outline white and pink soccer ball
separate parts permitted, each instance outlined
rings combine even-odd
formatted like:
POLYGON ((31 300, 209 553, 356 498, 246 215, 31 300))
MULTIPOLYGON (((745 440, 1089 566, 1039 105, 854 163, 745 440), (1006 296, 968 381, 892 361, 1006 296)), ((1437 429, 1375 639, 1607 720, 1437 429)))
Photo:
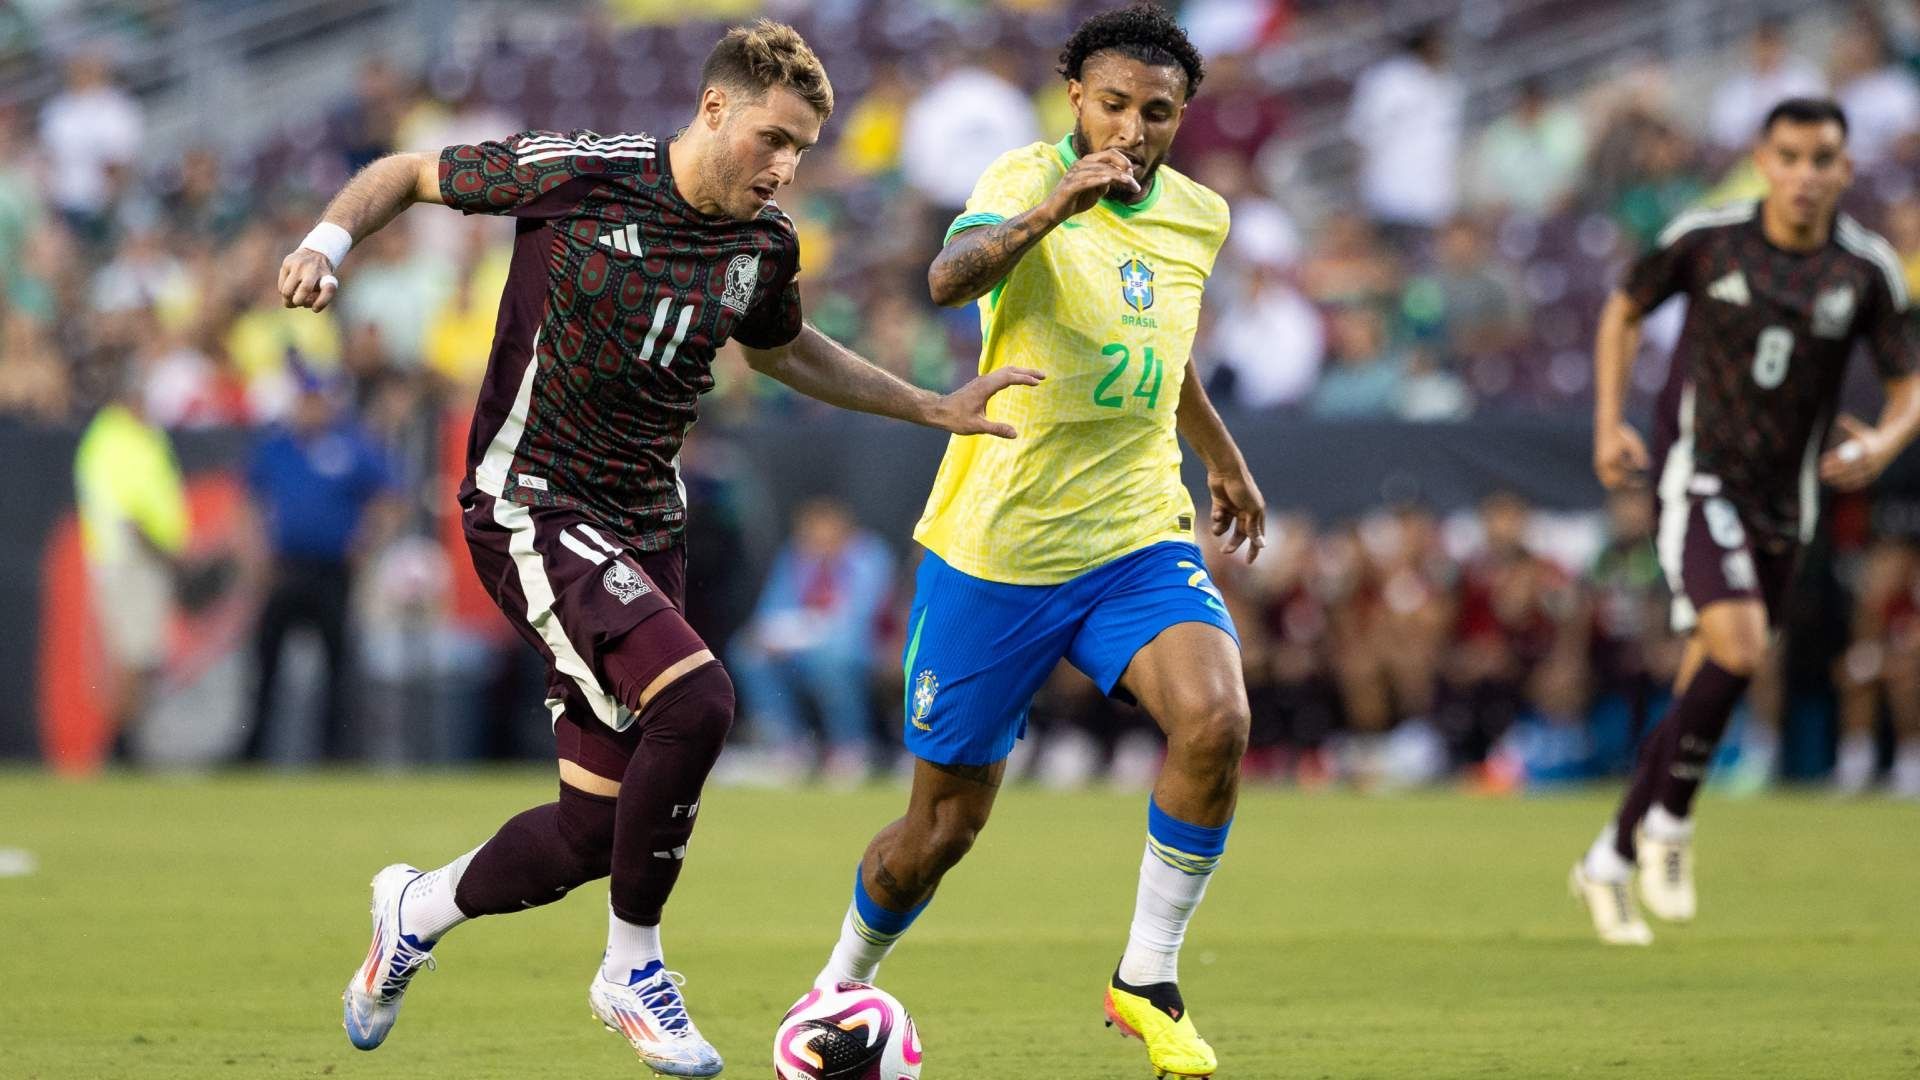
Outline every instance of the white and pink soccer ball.
POLYGON ((865 983, 843 982, 829 988, 813 988, 788 1010, 776 1034, 773 1053, 777 1080, 919 1080, 924 1055, 914 1022, 903 1006, 891 995, 865 983))

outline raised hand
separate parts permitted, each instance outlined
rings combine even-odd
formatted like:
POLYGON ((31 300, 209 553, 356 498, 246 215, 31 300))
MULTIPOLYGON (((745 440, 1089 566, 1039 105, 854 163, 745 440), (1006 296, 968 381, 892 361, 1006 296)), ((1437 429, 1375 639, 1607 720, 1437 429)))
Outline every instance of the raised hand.
POLYGON ((1142 189, 1132 173, 1133 162, 1118 150, 1105 150, 1080 158, 1069 168, 1056 187, 1052 195, 1059 203, 1063 219, 1090 209, 1113 188, 1120 188, 1133 195, 1142 189))
POLYGON ((324 254, 302 246, 283 259, 279 274, 278 286, 285 308, 310 308, 317 312, 325 310, 338 292, 339 282, 335 268, 324 254))

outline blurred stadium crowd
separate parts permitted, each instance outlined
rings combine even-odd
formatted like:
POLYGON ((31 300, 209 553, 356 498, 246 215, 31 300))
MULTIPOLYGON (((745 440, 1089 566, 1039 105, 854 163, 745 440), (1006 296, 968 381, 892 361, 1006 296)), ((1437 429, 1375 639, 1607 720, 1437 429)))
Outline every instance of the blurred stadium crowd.
MULTIPOLYGON (((566 15, 538 40, 502 32, 414 71, 370 59, 350 97, 256 145, 155 144, 108 51, 71 51, 62 88, 39 104, 0 112, 0 424, 81 426, 113 403, 163 430, 254 429, 253 445, 236 453, 260 510, 270 563, 258 666, 271 670, 288 627, 321 627, 339 686, 349 668, 397 678, 392 611, 405 581, 440 580, 433 619, 475 642, 464 679, 517 654, 477 606, 446 599, 471 573, 419 541, 444 531, 460 430, 489 350, 510 225, 418 210, 354 250, 333 312, 284 311, 272 288, 279 262, 346 176, 385 152, 502 137, 527 127, 673 130, 716 26, 656 20, 655 5, 615 3, 566 15), (325 550, 304 550, 290 518, 310 496, 287 440, 331 431, 383 496, 319 510, 325 550), (385 584, 354 593, 350 574, 385 584)), ((1196 356, 1216 398, 1246 414, 1443 421, 1516 411, 1585 418, 1595 316, 1621 265, 1685 207, 1759 194, 1743 152, 1767 107, 1788 94, 1831 92, 1849 111, 1860 177, 1848 208, 1892 240, 1920 291, 1920 3, 1892 0, 1755 25, 1742 43, 1703 62, 1724 71, 1710 96, 1687 96, 1666 63, 1650 58, 1575 86, 1527 79, 1502 101, 1473 102, 1449 52, 1463 28, 1447 20, 1399 33, 1299 98, 1269 88, 1276 58, 1365 5, 1195 0, 1180 9, 1210 67, 1175 144, 1177 166, 1229 198, 1235 225, 1213 281, 1196 356), (1343 116, 1349 183, 1303 197, 1288 140, 1304 110, 1330 104, 1343 116)), ((1409 496, 1355 522, 1282 515, 1259 566, 1215 568, 1247 641, 1257 772, 1303 781, 1422 782, 1463 769, 1492 787, 1619 769, 1677 662, 1643 500, 1620 498, 1586 520, 1539 519, 1513 496, 1444 517, 1409 496)), ((976 316, 932 307, 921 284, 939 235, 994 155, 1071 127, 1052 54, 1085 3, 924 6, 882 0, 764 6, 810 33, 837 85, 839 109, 782 205, 801 227, 809 318, 905 379, 940 389, 969 373, 978 347, 976 316)), ((910 569, 905 538, 860 532, 842 507, 809 504, 766 583, 710 573, 709 640, 726 643, 743 687, 743 771, 792 776, 810 711, 826 718, 822 768, 841 778, 886 760, 872 733, 897 725, 897 584, 910 569)), ((1842 505, 1828 572, 1849 583, 1855 628, 1814 664, 1820 681, 1838 673, 1842 711, 1920 711, 1920 574, 1909 545, 1871 538, 1863 507, 1842 505)), ((743 520, 725 468, 727 432, 822 410, 724 355, 688 465, 695 482, 696 560, 723 560, 785 527, 743 520)), ((1144 776, 1154 750, 1139 721, 1064 673, 1038 703, 1039 773, 1066 783, 1099 772, 1144 776)), ((1652 323, 1635 391, 1657 391, 1677 318, 1652 323)), ((500 747, 465 735, 388 756, 458 759, 500 747)), ((1766 732, 1792 709, 1791 677, 1754 695, 1766 732)), ((340 695, 324 709, 330 731, 381 707, 340 695)), ((1764 736, 1746 742, 1756 776, 1772 767, 1764 736)), ((258 694, 262 718, 279 707, 270 686, 258 694)), ((272 756, 256 737, 238 752, 272 756)))

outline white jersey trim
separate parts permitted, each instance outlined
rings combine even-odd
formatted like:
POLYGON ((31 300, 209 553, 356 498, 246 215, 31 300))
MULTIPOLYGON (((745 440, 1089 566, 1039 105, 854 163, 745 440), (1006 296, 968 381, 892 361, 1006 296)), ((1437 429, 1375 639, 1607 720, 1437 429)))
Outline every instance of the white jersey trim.
POLYGON ((527 365, 511 407, 489 444, 480 464, 475 468, 475 481, 478 489, 496 498, 502 498, 517 448, 524 434, 535 377, 538 369, 537 352, 541 332, 537 328, 527 358, 527 365))
POLYGON ((591 156, 603 159, 651 159, 655 157, 656 142, 652 136, 630 135, 626 136, 597 137, 537 136, 521 140, 516 147, 517 163, 523 165, 569 156, 591 156))
MULTIPOLYGON (((630 726, 635 716, 601 686, 589 665, 567 636, 552 610, 556 594, 534 543, 535 531, 530 508, 498 498, 492 503, 493 519, 509 532, 509 549, 527 606, 526 620, 553 653, 555 669, 574 681, 598 719, 617 732, 630 726)), ((563 532, 560 537, 565 544, 570 538, 563 532)))
POLYGON ((1848 251, 1875 264, 1883 275, 1897 313, 1906 311, 1910 300, 1903 271, 1897 253, 1888 241, 1862 226, 1848 215, 1842 214, 1837 220, 1834 235, 1837 242, 1848 251))
POLYGON ((1814 538, 1819 518, 1820 496, 1818 473, 1823 434, 1828 430, 1830 418, 1825 418, 1813 428, 1803 454, 1803 461, 1799 476, 1799 538, 1803 544, 1810 544, 1814 538))
POLYGON ((1675 633, 1689 633, 1697 621, 1697 613, 1686 594, 1683 578, 1686 535, 1691 511, 1691 491, 1695 471, 1694 445, 1695 390, 1691 382, 1683 383, 1678 420, 1678 435, 1667 455, 1657 487, 1660 511, 1656 540, 1658 559, 1672 595, 1671 621, 1675 633))
POLYGON ((1658 245, 1663 248, 1671 246, 1685 235, 1698 229, 1731 225, 1751 220, 1757 212, 1758 203, 1738 203, 1733 205, 1701 209, 1683 213, 1670 222, 1658 237, 1658 245))

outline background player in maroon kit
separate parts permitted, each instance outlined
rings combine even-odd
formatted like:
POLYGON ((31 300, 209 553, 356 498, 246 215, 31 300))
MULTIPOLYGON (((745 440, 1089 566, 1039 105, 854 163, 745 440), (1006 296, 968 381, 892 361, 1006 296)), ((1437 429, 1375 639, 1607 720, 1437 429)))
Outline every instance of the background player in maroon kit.
POLYGON ((1572 872, 1573 888, 1585 901, 1603 941, 1644 945, 1652 939, 1628 885, 1639 868, 1640 895, 1661 918, 1684 922, 1694 915, 1690 807, 1729 716, 1762 660, 1802 546, 1814 535, 1820 481, 1851 491, 1872 482, 1920 430, 1920 383, 1904 278, 1892 247, 1835 208, 1852 177, 1845 116, 1832 102, 1792 98, 1772 109, 1753 154, 1770 188, 1765 200, 1681 215, 1631 269, 1604 309, 1596 344, 1595 471, 1610 490, 1633 482, 1651 464, 1645 445, 1623 418, 1623 400, 1644 314, 1677 292, 1689 297, 1687 318, 1658 407, 1652 471, 1660 510, 1656 544, 1672 591, 1676 629, 1690 634, 1671 711, 1646 739, 1620 812, 1572 872), (1842 442, 1825 451, 1849 354, 1864 341, 1886 388, 1886 401, 1876 426, 1839 415, 1842 442))
POLYGON ((594 1012, 658 1072, 702 1076, 718 1073, 722 1060, 695 1028, 662 957, 657 928, 698 814, 701 790, 734 715, 731 679, 683 618, 685 508, 676 461, 721 343, 739 340, 755 368, 828 403, 968 434, 1014 435, 984 418, 986 400, 1004 386, 1038 382, 1036 373, 1009 368, 943 397, 910 387, 822 336, 801 320, 796 232, 771 198, 793 175, 832 109, 832 90, 817 59, 793 29, 765 21, 729 32, 708 57, 697 112, 681 135, 526 132, 505 140, 385 158, 363 171, 330 203, 322 223, 283 264, 279 285, 287 305, 325 309, 340 285, 336 273, 350 243, 379 229, 412 201, 518 218, 512 263, 471 434, 461 505, 474 565, 506 615, 547 660, 560 776, 559 800, 520 813, 484 844, 434 872, 390 865, 374 879, 374 944, 345 994, 345 1025, 356 1047, 374 1049, 390 1031, 404 989, 440 936, 465 919, 547 904, 586 882, 611 874, 609 950, 589 992, 594 1012))

